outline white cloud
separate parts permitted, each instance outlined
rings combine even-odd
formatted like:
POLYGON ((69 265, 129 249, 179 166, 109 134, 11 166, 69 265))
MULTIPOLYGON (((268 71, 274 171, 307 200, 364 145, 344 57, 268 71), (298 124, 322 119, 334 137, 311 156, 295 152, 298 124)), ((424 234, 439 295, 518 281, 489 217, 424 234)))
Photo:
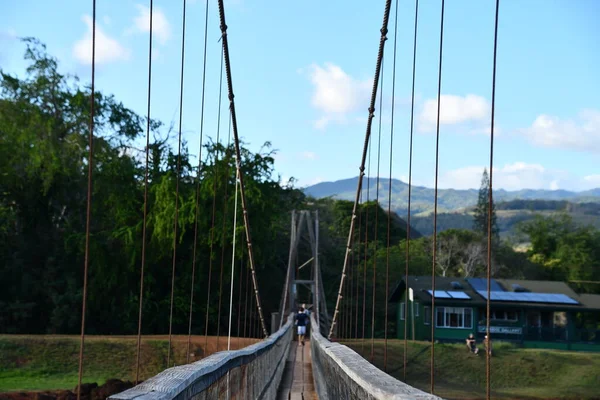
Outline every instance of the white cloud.
MULTIPOLYGON (((98 23, 96 23, 96 37, 95 60, 96 64, 108 63, 116 61, 125 60, 129 59, 129 51, 122 46, 118 41, 110 37, 103 32, 98 23)), ((92 34, 93 28, 92 19, 89 15, 85 15, 81 18, 87 26, 87 31, 84 36, 75 43, 73 47, 73 55, 81 64, 92 64, 92 34)))
MULTIPOLYGON (((491 124, 488 122, 487 124, 478 126, 471 129, 466 130, 466 133, 479 135, 483 135, 490 136, 491 130, 491 124)), ((494 127, 494 137, 498 137, 498 136, 502 135, 503 131, 498 125, 498 124, 495 120, 494 127)))
MULTIPOLYGON (((511 164, 506 164, 501 167, 494 167, 493 176, 493 184, 494 188, 500 188, 508 190, 531 189, 544 189, 555 190, 559 189, 578 190, 593 187, 593 185, 583 179, 572 178, 566 171, 548 169, 539 164, 530 164, 523 162, 516 162, 511 164)), ((440 175, 440 187, 459 189, 479 188, 484 166, 468 166, 448 171, 440 175)))
POLYGON ((586 176, 583 178, 585 182, 589 184, 592 188, 600 187, 600 174, 596 174, 598 175, 592 175, 586 176))
POLYGON ((326 129, 325 128, 330 121, 330 118, 324 117, 322 117, 317 120, 314 123, 315 128, 316 128, 320 130, 326 129))
POLYGON ((0 31, 0 40, 13 40, 17 38, 17 34, 15 29, 11 28, 8 28, 8 29, 0 31))
POLYGON ((580 112, 577 119, 561 119, 557 117, 544 114, 538 116, 530 127, 522 130, 521 133, 527 137, 530 141, 537 145, 545 147, 567 149, 594 152, 600 152, 600 110, 587 109, 580 112))
POLYGON ((315 185, 319 183, 324 182, 324 179, 321 177, 315 177, 315 178, 307 180, 306 179, 306 183, 301 186, 305 187, 315 185))
MULTIPOLYGON (((411 185, 414 186, 433 187, 433 183, 432 185, 428 180, 423 180, 419 179, 413 174, 411 178, 411 185)), ((401 181, 406 184, 410 183, 409 182, 409 178, 408 175, 403 174, 397 175, 393 174, 393 179, 397 179, 401 181)))
POLYGON ((315 126, 319 129, 324 129, 329 122, 345 123, 347 115, 358 111, 364 108, 365 112, 368 107, 368 101, 370 93, 371 80, 367 80, 361 81, 354 78, 349 75, 338 66, 331 63, 325 63, 323 67, 314 64, 310 66, 310 79, 314 89, 313 95, 311 100, 313 106, 321 112, 322 116, 315 122, 315 126))
POLYGON ((17 33, 13 28, 10 28, 5 30, 0 30, 0 63, 4 68, 8 69, 9 65, 14 58, 10 55, 13 52, 15 43, 18 38, 17 33))
POLYGON ((313 160, 317 159, 317 154, 313 152, 307 151, 302 153, 301 154, 301 158, 311 160, 313 160))
MULTIPOLYGON (((160 43, 164 45, 171 37, 171 30, 170 25, 165 15, 158 7, 153 7, 152 24, 153 35, 156 35, 160 43)), ((138 13, 136 17, 134 17, 134 25, 130 32, 147 33, 150 31, 150 11, 149 7, 140 4, 136 4, 136 8, 138 9, 138 13)))
MULTIPOLYGON (((477 95, 469 94, 465 96, 447 95, 441 95, 440 110, 440 125, 454 125, 472 122, 481 122, 487 120, 491 110, 489 103, 486 99, 477 95)), ((437 117, 437 99, 426 99, 418 116, 418 128, 422 131, 430 131, 436 129, 437 117)))

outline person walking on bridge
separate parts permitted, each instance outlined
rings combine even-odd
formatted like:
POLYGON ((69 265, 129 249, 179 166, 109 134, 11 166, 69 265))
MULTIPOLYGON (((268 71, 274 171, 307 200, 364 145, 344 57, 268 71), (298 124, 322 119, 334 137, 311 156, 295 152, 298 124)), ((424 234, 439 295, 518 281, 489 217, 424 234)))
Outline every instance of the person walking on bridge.
POLYGON ((304 347, 304 337, 306 333, 306 327, 308 320, 308 316, 305 312, 304 308, 300 307, 299 311, 296 315, 295 320, 296 318, 297 330, 298 336, 301 343, 304 347))

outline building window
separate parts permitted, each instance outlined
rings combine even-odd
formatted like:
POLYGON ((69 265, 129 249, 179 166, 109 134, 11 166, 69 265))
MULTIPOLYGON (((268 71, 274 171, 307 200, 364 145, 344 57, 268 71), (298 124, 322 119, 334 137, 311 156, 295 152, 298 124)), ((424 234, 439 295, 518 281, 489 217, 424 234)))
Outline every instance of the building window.
POLYGON ((445 328, 472 329, 472 308, 454 307, 436 307, 436 327, 445 328))
POLYGON ((414 307, 414 315, 417 317, 419 317, 419 304, 420 303, 416 302, 414 304, 415 309, 414 307))
POLYGON ((405 320, 405 304, 406 303, 402 302, 400 304, 400 320, 405 320))
MULTIPOLYGON (((514 322, 518 321, 518 315, 517 311, 509 310, 491 310, 490 312, 490 316, 492 321, 507 321, 514 322)), ((484 319, 485 317, 485 312, 484 314, 484 319)))
POLYGON ((429 306, 425 306, 424 309, 424 324, 426 325, 430 325, 431 323, 431 309, 429 306))

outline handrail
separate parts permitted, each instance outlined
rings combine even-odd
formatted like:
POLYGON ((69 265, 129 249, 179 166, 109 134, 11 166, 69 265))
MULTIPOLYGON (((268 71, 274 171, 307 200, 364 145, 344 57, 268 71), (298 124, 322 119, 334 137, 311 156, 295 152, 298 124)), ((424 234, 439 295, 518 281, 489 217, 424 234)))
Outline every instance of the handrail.
MULTIPOLYGON (((217 352, 196 362, 167 369, 138 385, 121 393, 110 396, 109 399, 116 400, 170 400, 189 399, 197 395, 212 385, 234 368, 248 364, 262 354, 272 349, 289 332, 292 325, 293 314, 288 317, 287 323, 275 333, 262 341, 238 350, 217 352)), ((274 367, 272 375, 275 375, 278 368, 283 368, 281 361, 288 355, 285 349, 274 367)), ((272 384, 273 380, 271 376, 260 392, 264 393, 268 386, 272 384)))
POLYGON ((312 314, 311 315, 311 331, 311 348, 315 383, 320 400, 344 398, 349 399, 369 399, 401 400, 416 399, 441 400, 441 398, 424 392, 394 378, 376 367, 350 348, 339 343, 331 342, 321 335, 312 314))

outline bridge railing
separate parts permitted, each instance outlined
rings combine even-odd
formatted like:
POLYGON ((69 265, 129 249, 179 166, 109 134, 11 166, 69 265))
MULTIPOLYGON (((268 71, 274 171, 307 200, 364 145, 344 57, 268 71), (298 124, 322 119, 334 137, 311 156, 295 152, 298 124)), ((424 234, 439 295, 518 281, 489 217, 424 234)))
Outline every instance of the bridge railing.
POLYGON ((329 341, 320 333, 315 320, 311 314, 311 346, 313 375, 318 395, 320 400, 351 399, 361 400, 368 399, 395 399, 399 400, 416 399, 440 399, 439 397, 429 394, 404 383, 383 372, 347 346, 329 341))
POLYGON ((275 397, 283 372, 293 333, 292 327, 293 315, 290 315, 282 328, 263 341, 238 350, 218 352, 197 362, 168 369, 132 388, 108 398, 115 400, 177 400, 200 399, 204 400, 224 398, 233 399, 271 399, 275 397))

